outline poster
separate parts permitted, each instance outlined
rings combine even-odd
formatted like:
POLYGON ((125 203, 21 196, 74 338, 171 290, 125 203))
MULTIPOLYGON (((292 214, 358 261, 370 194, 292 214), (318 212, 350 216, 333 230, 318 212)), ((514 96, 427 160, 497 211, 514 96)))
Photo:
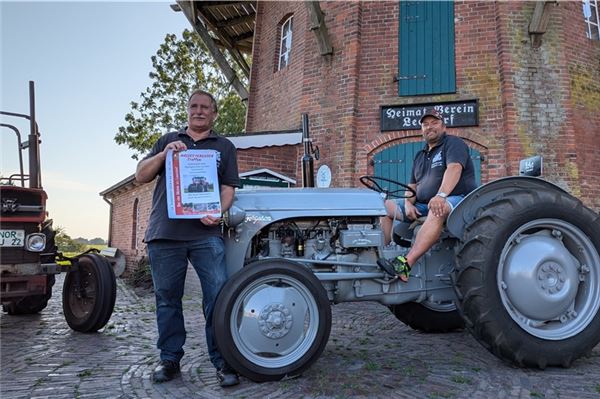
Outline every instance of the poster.
POLYGON ((219 185, 217 171, 217 151, 211 150, 188 150, 178 152, 168 151, 165 166, 168 215, 172 220, 181 218, 196 219, 209 215, 221 217, 221 209, 219 185))

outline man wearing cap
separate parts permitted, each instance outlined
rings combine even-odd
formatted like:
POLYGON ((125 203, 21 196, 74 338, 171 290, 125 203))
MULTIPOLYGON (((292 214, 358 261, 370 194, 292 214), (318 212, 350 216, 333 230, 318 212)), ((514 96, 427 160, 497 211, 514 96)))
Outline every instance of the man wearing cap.
POLYGON ((420 119, 421 129, 426 144, 422 150, 416 154, 413 164, 411 179, 409 186, 416 191, 416 197, 385 201, 387 216, 381 219, 386 244, 390 243, 394 221, 413 221, 422 216, 427 217, 416 237, 413 245, 406 256, 399 256, 391 260, 385 259, 378 260, 379 266, 390 275, 397 276, 404 282, 408 281, 411 268, 423 254, 427 252, 439 238, 447 217, 453 208, 471 191, 476 188, 474 168, 467 146, 461 138, 447 135, 443 117, 435 108, 427 109, 420 119))

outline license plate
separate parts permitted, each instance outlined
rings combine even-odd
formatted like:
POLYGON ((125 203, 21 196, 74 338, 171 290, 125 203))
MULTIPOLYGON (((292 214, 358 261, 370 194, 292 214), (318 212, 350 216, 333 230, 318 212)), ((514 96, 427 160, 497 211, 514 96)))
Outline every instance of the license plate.
POLYGON ((24 247, 24 242, 25 234, 24 230, 0 230, 0 247, 24 247))

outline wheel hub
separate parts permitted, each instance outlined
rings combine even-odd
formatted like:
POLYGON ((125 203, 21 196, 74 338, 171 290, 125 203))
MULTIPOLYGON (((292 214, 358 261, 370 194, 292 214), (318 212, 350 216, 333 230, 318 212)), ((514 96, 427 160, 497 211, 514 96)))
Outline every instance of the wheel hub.
POLYGON ((561 265, 553 261, 549 261, 544 263, 538 268, 537 275, 539 289, 543 292, 548 295, 554 294, 560 292, 564 286, 567 277, 567 273, 561 265))
POLYGON ((264 336, 274 339, 280 338, 288 334, 293 324, 292 312, 287 307, 279 303, 277 304, 271 304, 264 307, 261 311, 258 318, 259 329, 264 336))
POLYGON ((533 320, 542 321, 555 320, 567 312, 574 302, 577 292, 579 281, 579 264, 564 246, 560 237, 549 234, 536 234, 522 238, 517 238, 505 261, 500 284, 510 303, 517 311, 525 317, 533 320))

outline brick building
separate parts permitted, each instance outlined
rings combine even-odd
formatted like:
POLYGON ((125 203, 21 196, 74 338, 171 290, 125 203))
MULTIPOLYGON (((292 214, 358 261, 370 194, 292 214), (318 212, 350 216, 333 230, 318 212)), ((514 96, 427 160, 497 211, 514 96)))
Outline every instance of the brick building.
MULTIPOLYGON (((544 159, 544 177, 571 192, 595 210, 600 211, 600 49, 597 0, 565 2, 489 2, 485 1, 427 2, 387 1, 365 2, 244 2, 246 15, 223 17, 231 25, 253 16, 253 41, 246 132, 299 130, 302 112, 309 114, 311 138, 320 149, 321 158, 314 166, 328 165, 332 171, 332 186, 344 187, 357 186, 360 175, 375 174, 406 181, 414 152, 422 146, 417 120, 424 107, 434 105, 444 112, 449 133, 463 137, 472 151, 481 183, 518 173, 519 160, 539 153, 544 159)), ((148 216, 151 185, 137 186, 130 177, 101 193, 112 201, 111 243, 134 259, 144 252, 140 239, 148 216)), ((269 140, 239 149, 240 173, 266 169, 273 175, 301 182, 299 160, 303 150, 299 138, 271 146, 269 140)), ((190 15, 208 26, 226 26, 225 22, 215 23, 207 13, 209 2, 198 2, 190 15)), ((225 7, 241 10, 236 2, 225 7)))

